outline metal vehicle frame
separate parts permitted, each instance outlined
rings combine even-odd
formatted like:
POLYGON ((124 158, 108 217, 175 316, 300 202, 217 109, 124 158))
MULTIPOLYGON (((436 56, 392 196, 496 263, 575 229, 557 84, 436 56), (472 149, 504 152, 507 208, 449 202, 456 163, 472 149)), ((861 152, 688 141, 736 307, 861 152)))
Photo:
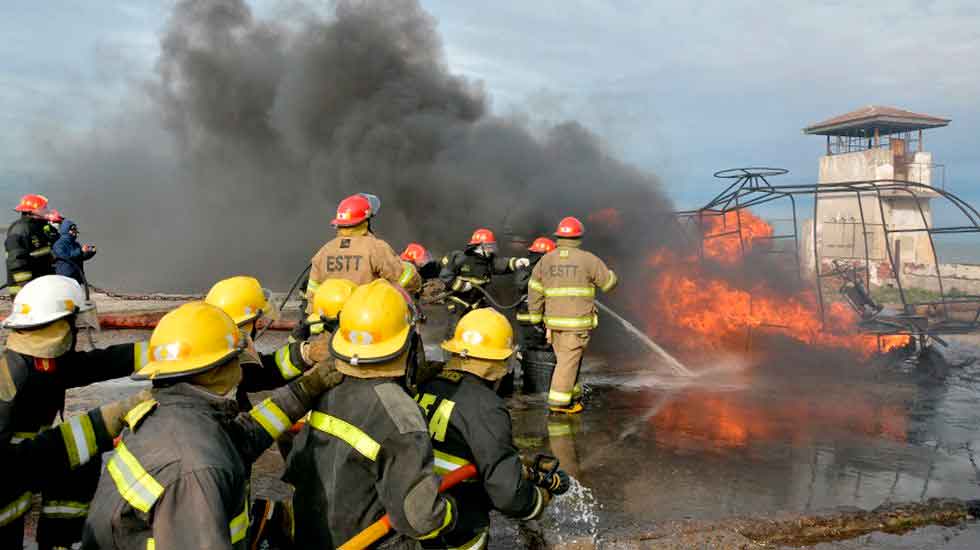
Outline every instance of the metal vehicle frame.
POLYGON ((842 293, 847 285, 864 284, 864 290, 870 289, 872 262, 868 244, 869 226, 861 199, 870 196, 877 198, 886 245, 887 257, 901 304, 898 311, 881 311, 881 307, 873 308, 878 312, 862 314, 861 329, 880 338, 886 335, 908 335, 923 349, 933 341, 946 345, 941 335, 980 332, 980 295, 948 294, 935 245, 935 236, 946 234, 980 233, 980 213, 972 206, 949 191, 914 182, 893 180, 875 180, 825 184, 789 185, 772 185, 770 178, 788 173, 784 168, 748 167, 724 170, 714 173, 715 178, 735 180, 719 194, 700 209, 676 212, 678 219, 686 226, 696 224, 700 236, 700 256, 704 257, 704 240, 737 235, 743 254, 745 249, 742 219, 743 210, 780 200, 787 201, 792 211, 792 231, 753 239, 791 240, 792 246, 780 252, 792 254, 798 275, 803 280, 800 249, 798 198, 813 199, 813 219, 818 221, 821 198, 852 197, 858 206, 864 245, 864 257, 845 264, 833 260, 831 268, 826 268, 817 239, 817 231, 813 231, 814 284, 818 298, 823 329, 827 330, 825 279, 833 277, 843 281, 842 293), (907 285, 902 281, 902 270, 890 245, 892 235, 911 232, 922 233, 928 236, 939 294, 936 300, 912 301, 907 285), (884 192, 890 197, 906 195, 914 200, 925 194, 947 201, 962 214, 965 224, 950 226, 935 226, 930 224, 919 200, 915 200, 922 228, 892 227, 881 198, 884 192), (705 218, 725 215, 735 212, 735 228, 727 227, 720 233, 705 235, 705 218), (955 318, 950 314, 954 311, 960 314, 966 311, 968 315, 955 318), (863 270, 863 276, 853 276, 857 269, 863 270))

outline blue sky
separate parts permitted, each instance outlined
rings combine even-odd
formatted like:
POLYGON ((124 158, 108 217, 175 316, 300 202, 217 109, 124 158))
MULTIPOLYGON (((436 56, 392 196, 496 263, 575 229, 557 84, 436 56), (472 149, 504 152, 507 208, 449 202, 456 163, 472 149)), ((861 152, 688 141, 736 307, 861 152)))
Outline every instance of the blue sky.
MULTIPOLYGON (((421 0, 438 21, 451 69, 485 84, 497 113, 525 112, 542 121, 578 119, 601 135, 614 153, 659 175, 680 207, 695 207, 719 189, 709 174, 721 168, 755 164, 782 166, 791 170, 784 182, 814 182, 823 140, 800 134, 804 125, 869 104, 891 105, 954 119, 950 127, 930 132, 925 139, 937 162, 947 164, 947 186, 974 202, 980 202, 977 132, 980 117, 980 3, 965 1, 810 2, 694 1, 667 4, 645 0, 560 0, 472 2, 421 0)), ((0 193, 5 198, 44 168, 38 129, 72 132, 88 127, 115 107, 133 83, 151 75, 159 35, 171 1, 6 0, 0 22, 0 193)), ((271 14, 290 2, 253 1, 258 13, 271 14)))

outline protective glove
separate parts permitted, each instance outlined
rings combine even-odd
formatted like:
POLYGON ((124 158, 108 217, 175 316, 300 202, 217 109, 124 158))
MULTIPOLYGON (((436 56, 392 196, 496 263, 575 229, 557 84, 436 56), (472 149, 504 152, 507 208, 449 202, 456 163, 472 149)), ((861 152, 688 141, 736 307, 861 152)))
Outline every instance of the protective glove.
POLYGON ((145 389, 127 398, 104 405, 99 410, 107 431, 113 437, 118 436, 121 432, 124 425, 124 418, 127 413, 139 404, 152 398, 151 390, 145 389))
POLYGON ((290 337, 291 341, 297 341, 301 342, 309 340, 311 333, 311 328, 309 324, 301 320, 291 332, 290 337))
POLYGON ((471 283, 467 281, 463 281, 459 279, 456 279, 451 287, 457 292, 466 292, 471 291, 473 287, 471 283))
POLYGON ((343 374, 336 370, 334 361, 323 361, 304 373, 301 377, 290 384, 290 386, 296 388, 303 393, 311 400, 316 398, 320 395, 338 385, 342 382, 344 378, 343 374))
POLYGON ((527 258, 518 258, 515 262, 515 267, 519 269, 522 268, 526 268, 530 266, 530 260, 527 258))
POLYGON ((331 355, 329 351, 329 335, 323 335, 301 343, 300 351, 303 361, 309 365, 316 365, 330 359, 331 355))

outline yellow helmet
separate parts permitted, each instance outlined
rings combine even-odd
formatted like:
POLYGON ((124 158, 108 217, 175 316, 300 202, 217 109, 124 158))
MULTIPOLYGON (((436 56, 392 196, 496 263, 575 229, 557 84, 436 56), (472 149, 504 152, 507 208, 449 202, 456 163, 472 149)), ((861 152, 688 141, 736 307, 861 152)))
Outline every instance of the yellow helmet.
POLYGON ((492 308, 482 308, 470 312, 463 316, 457 324, 453 338, 442 343, 441 347, 448 352, 465 357, 493 360, 505 360, 513 353, 513 330, 507 318, 492 308))
POLYGON ((312 304, 312 313, 308 321, 318 321, 323 317, 329 320, 333 320, 337 318, 341 310, 359 285, 347 279, 327 279, 321 283, 314 294, 312 304))
POLYGON ((262 315, 272 319, 276 318, 278 311, 271 303, 269 290, 263 288, 256 278, 247 276, 236 276, 219 281, 213 285, 205 298, 205 302, 220 308, 230 315, 236 324, 240 326, 256 320, 262 315))
POLYGON ((218 307, 199 301, 185 304, 163 316, 151 335, 149 343, 150 362, 131 377, 135 379, 163 379, 181 377, 205 372, 221 365, 238 355, 242 351, 240 331, 230 316, 218 307))
POLYGON ((393 360, 408 349, 412 331, 412 319, 405 296, 385 280, 379 279, 356 289, 347 301, 340 316, 338 329, 331 338, 330 351, 338 359, 353 366, 383 363, 393 360))

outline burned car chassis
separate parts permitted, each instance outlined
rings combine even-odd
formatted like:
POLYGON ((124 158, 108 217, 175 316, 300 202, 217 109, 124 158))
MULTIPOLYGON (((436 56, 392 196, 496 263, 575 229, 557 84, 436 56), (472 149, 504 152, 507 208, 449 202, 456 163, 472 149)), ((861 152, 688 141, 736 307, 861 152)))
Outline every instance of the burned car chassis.
POLYGON ((960 293, 953 296, 942 272, 939 254, 936 249, 935 238, 941 235, 980 233, 980 212, 949 191, 914 182, 893 180, 876 180, 804 185, 773 185, 768 179, 788 173, 784 169, 752 167, 726 170, 715 173, 715 177, 734 180, 728 187, 700 209, 675 213, 681 223, 689 229, 693 224, 702 238, 699 243, 702 259, 704 255, 704 242, 711 239, 737 236, 743 254, 747 237, 743 232, 743 210, 782 200, 792 212, 792 231, 753 238, 789 242, 788 250, 773 251, 791 255, 799 277, 812 279, 817 294, 823 328, 827 329, 827 303, 833 298, 825 287, 829 280, 840 280, 840 294, 861 317, 859 326, 863 332, 881 337, 887 335, 908 335, 921 350, 935 341, 945 345, 942 335, 968 333, 980 330, 980 296, 960 293), (813 200, 813 221, 819 220, 821 201, 833 198, 849 198, 857 207, 859 218, 854 223, 859 226, 863 241, 863 257, 829 258, 822 253, 815 221, 811 233, 813 270, 805 275, 802 264, 798 208, 803 200, 813 200), (934 271, 930 276, 938 289, 938 298, 917 301, 912 299, 909 285, 903 281, 903 267, 891 245, 893 236, 903 233, 916 233, 927 237, 934 271), (889 271, 900 302, 895 309, 887 309, 876 303, 871 296, 871 271, 875 262, 871 256, 868 237, 875 231, 883 233, 886 256, 883 262, 889 271), (925 196, 944 200, 963 216, 963 224, 938 227, 931 224, 920 199, 925 196), (909 197, 916 206, 920 227, 896 227, 890 218, 883 198, 909 197), (705 220, 713 216, 722 216, 724 231, 709 234, 705 232, 705 220), (875 215, 867 211, 862 199, 875 198, 881 223, 870 223, 868 218, 875 215), (735 219, 734 228, 727 223, 733 212, 735 219))

